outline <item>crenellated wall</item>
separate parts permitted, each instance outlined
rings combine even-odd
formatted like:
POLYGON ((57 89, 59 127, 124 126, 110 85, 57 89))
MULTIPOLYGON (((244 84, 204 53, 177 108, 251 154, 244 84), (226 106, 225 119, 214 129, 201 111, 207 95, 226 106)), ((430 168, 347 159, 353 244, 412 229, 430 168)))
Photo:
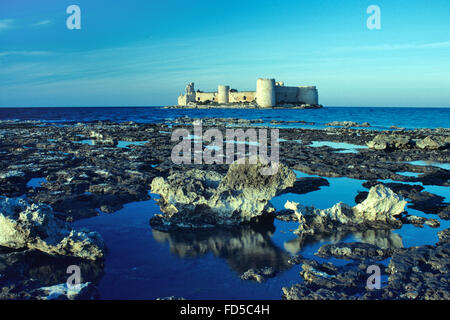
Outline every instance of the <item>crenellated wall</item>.
POLYGON ((217 92, 206 92, 194 91, 194 85, 192 82, 187 86, 185 95, 179 95, 178 102, 179 105, 186 105, 190 102, 201 103, 214 102, 219 104, 238 103, 254 103, 263 108, 267 108, 286 105, 299 105, 303 104, 318 105, 318 92, 316 86, 295 86, 297 87, 284 86, 284 82, 280 81, 276 82, 275 79, 263 79, 261 78, 257 80, 256 91, 242 91, 230 90, 229 85, 219 85, 217 92))

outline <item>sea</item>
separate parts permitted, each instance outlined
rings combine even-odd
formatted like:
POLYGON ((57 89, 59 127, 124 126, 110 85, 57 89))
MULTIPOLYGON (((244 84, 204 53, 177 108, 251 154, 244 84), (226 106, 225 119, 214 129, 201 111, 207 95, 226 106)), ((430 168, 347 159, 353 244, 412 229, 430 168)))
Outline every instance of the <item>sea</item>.
MULTIPOLYGON (((419 108, 397 107, 325 107, 321 109, 270 109, 266 110, 260 109, 166 109, 162 107, 59 107, 57 108, 0 108, 0 120, 31 120, 35 121, 68 123, 73 122, 88 122, 100 120, 106 120, 118 122, 133 121, 143 123, 152 123, 175 119, 179 117, 206 118, 227 118, 260 119, 266 122, 274 121, 296 121, 315 122, 314 126, 304 125, 309 128, 322 127, 327 123, 334 121, 353 121, 358 123, 369 122, 372 129, 388 129, 392 126, 408 129, 421 128, 427 128, 450 127, 450 108, 419 108)), ((291 126, 302 126, 296 123, 291 126)))
MULTIPOLYGON (((243 226, 233 229, 221 229, 165 233, 151 229, 149 219, 160 211, 155 201, 159 197, 149 190, 150 200, 125 204, 123 208, 112 214, 103 214, 74 222, 73 227, 85 227, 98 232, 102 235, 108 248, 103 276, 98 284, 101 299, 152 299, 173 296, 189 299, 282 299, 282 288, 301 282, 301 265, 289 266, 285 263, 290 256, 297 255, 321 261, 325 261, 314 255, 319 247, 327 243, 360 241, 387 247, 407 247, 437 243, 437 232, 450 226, 450 222, 408 207, 409 214, 435 218, 441 223, 441 227, 433 229, 426 225, 422 228, 406 224, 400 229, 384 232, 344 233, 301 241, 292 231, 298 227, 296 223, 275 220, 273 224, 256 227, 243 226), (259 268, 269 266, 279 270, 276 276, 261 283, 241 279, 239 275, 251 268, 259 268)), ((309 128, 325 128, 326 123, 334 121, 370 122, 370 130, 388 130, 393 126, 409 129, 420 128, 450 128, 450 108, 397 108, 375 107, 325 107, 321 109, 272 109, 268 110, 250 109, 167 109, 160 107, 101 107, 79 108, 63 108, 0 108, 0 120, 13 121, 36 121, 56 125, 105 120, 118 122, 133 121, 143 123, 168 122, 179 117, 261 119, 266 123, 273 121, 296 121, 313 122, 315 125, 296 123, 286 125, 309 128)), ((276 209, 282 209, 287 199, 324 209, 340 201, 351 205, 355 204, 354 198, 359 191, 368 191, 361 185, 366 181, 343 177, 327 178, 330 185, 304 195, 284 194, 271 200, 276 209)), ((424 186, 425 190, 444 196, 448 202, 450 195, 449 188, 436 186, 424 186)), ((348 260, 330 259, 336 265, 347 264, 348 260)), ((313 176, 295 170, 297 177, 313 176)), ((382 285, 386 285, 387 277, 382 270, 382 285)), ((449 163, 433 164, 448 169, 449 163)), ((389 258, 381 262, 388 266, 389 258)))

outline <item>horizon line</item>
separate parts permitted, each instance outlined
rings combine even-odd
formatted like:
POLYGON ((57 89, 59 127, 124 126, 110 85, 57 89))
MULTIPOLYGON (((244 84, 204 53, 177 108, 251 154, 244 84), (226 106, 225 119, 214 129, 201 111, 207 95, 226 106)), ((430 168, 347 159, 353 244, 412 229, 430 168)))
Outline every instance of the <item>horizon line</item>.
MULTIPOLYGON (((0 109, 16 109, 47 108, 162 108, 173 105, 138 105, 136 106, 0 106, 0 109)), ((323 105, 324 108, 450 108, 450 106, 366 106, 344 105, 323 105)), ((283 109, 295 109, 293 108, 204 108, 204 109, 245 109, 260 110, 283 109)), ((197 109, 197 108, 178 108, 179 109, 197 109)), ((203 108, 198 108, 199 109, 203 109, 203 108)))

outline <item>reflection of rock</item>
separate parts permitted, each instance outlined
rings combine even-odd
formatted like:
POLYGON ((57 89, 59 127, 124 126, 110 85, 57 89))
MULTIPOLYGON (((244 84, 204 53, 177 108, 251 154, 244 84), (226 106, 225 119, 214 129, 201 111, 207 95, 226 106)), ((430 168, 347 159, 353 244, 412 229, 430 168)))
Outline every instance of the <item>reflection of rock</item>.
POLYGON ((321 234, 319 233, 311 235, 304 235, 306 234, 300 235, 299 233, 298 237, 285 242, 283 245, 285 250, 289 252, 290 254, 295 255, 301 251, 305 246, 319 242, 328 241, 332 243, 336 243, 340 241, 344 238, 350 234, 347 232, 338 232, 340 231, 331 234, 327 233, 321 234))
MULTIPOLYGON (((75 265, 80 268, 81 280, 84 283, 91 283, 89 290, 93 288, 92 283, 97 283, 103 273, 103 262, 86 260, 57 256, 53 256, 34 250, 14 251, 0 246, 0 299, 24 299, 31 298, 36 299, 46 297, 45 291, 39 290, 39 288, 48 287, 65 283, 70 275, 67 272, 67 268, 71 265, 75 265)), ((83 292, 79 292, 77 296, 86 298, 86 291, 84 288, 83 292)), ((93 294, 92 290, 88 291, 93 294)))
POLYGON ((389 230, 379 229, 371 229, 367 230, 354 232, 355 231, 339 231, 332 233, 305 235, 299 234, 297 238, 285 242, 284 245, 285 250, 294 255, 299 252, 307 245, 325 241, 334 244, 341 242, 344 239, 349 236, 353 236, 358 242, 370 244, 379 247, 387 249, 394 249, 403 248, 403 245, 401 236, 389 230))
POLYGON ((391 190, 380 184, 375 186, 370 189, 368 197, 361 203, 353 207, 353 208, 341 202, 336 204, 330 208, 322 210, 312 207, 306 207, 298 203, 287 201, 284 208, 293 210, 299 224, 296 234, 300 234, 311 235, 317 233, 335 232, 341 230, 365 230, 371 227, 383 229, 396 228, 400 227, 402 223, 397 218, 404 210, 406 202, 402 197, 396 194, 391 190))
POLYGON ((231 165, 225 177, 216 172, 193 169, 186 172, 178 172, 171 175, 166 179, 159 177, 154 179, 151 186, 152 192, 160 194, 159 206, 164 215, 155 215, 151 221, 152 227, 162 230, 167 230, 179 228, 191 228, 208 226, 237 224, 248 221, 263 214, 274 210, 269 201, 284 189, 293 185, 296 179, 295 173, 281 163, 275 175, 262 175, 259 171, 265 167, 262 163, 254 164, 241 164, 236 162, 231 165))
POLYGON ((357 232, 353 234, 357 240, 361 242, 371 244, 383 248, 387 248, 394 249, 403 248, 402 238, 399 234, 395 233, 390 230, 376 229, 378 230, 368 229, 370 230, 365 230, 361 232, 357 232))
POLYGON ((450 296, 448 290, 448 276, 450 263, 450 253, 449 228, 438 233, 440 240, 435 247, 430 245, 399 249, 395 249, 387 269, 378 264, 381 274, 389 273, 388 284, 381 284, 381 288, 376 290, 369 290, 366 285, 368 279, 367 266, 377 264, 370 260, 349 263, 343 266, 335 266, 329 262, 321 263, 308 259, 300 259, 303 268, 301 275, 304 282, 283 288, 283 298, 288 299, 314 299, 318 300, 329 299, 402 299, 448 300, 450 296))
POLYGON ((73 230, 65 223, 55 217, 50 206, 42 204, 30 204, 25 199, 0 197, 0 245, 15 249, 22 249, 26 248, 39 250, 52 255, 70 256, 93 260, 104 258, 105 248, 104 243, 100 235, 95 232, 81 231, 73 230))
POLYGON ((195 257, 211 253, 218 257, 225 259, 232 269, 241 274, 250 269, 260 269, 266 267, 271 267, 276 273, 287 269, 291 266, 288 263, 289 255, 275 245, 272 241, 271 236, 274 231, 273 225, 269 226, 263 225, 259 226, 249 225, 242 225, 231 228, 216 228, 197 230, 194 232, 163 232, 152 229, 153 236, 157 242, 168 242, 172 253, 179 257, 195 257))

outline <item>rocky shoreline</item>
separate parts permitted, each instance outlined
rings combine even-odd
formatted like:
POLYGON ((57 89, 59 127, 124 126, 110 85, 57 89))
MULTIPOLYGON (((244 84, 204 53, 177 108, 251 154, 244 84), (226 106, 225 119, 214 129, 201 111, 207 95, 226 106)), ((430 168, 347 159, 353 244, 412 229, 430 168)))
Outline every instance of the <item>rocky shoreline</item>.
MULTIPOLYGON (((224 109, 269 109, 262 107, 255 103, 231 103, 223 104, 215 103, 203 104, 191 102, 184 106, 175 105, 173 106, 167 106, 163 108, 170 109, 217 109, 215 108, 224 109)), ((281 105, 274 107, 269 108, 272 109, 319 109, 324 107, 322 105, 306 104, 294 105, 296 104, 284 104, 286 105, 281 105)))
MULTIPOLYGON (((416 160, 447 163, 450 156, 450 129, 372 130, 369 123, 330 122, 325 129, 303 128, 313 124, 300 121, 275 121, 265 125, 263 121, 231 118, 202 119, 204 129, 250 128, 267 129, 282 125, 301 125, 302 129, 279 127, 281 168, 277 175, 265 177, 257 174, 258 165, 174 165, 171 160, 171 151, 176 142, 171 142, 171 132, 179 127, 191 130, 195 119, 183 117, 161 123, 147 123, 98 121, 86 123, 47 123, 27 121, 0 121, 0 299, 45 299, 56 291, 59 298, 96 298, 95 284, 101 276, 106 249, 100 235, 86 230, 71 230, 70 222, 95 216, 104 213, 112 214, 128 203, 150 199, 149 190, 160 195, 159 203, 162 213, 154 215, 149 224, 159 232, 185 232, 179 230, 221 226, 229 228, 242 224, 259 224, 263 217, 299 222, 296 232, 301 242, 323 233, 360 232, 395 229, 403 225, 439 227, 438 218, 445 222, 450 216, 450 207, 444 196, 423 190, 427 186, 449 187, 450 170, 432 165, 416 165, 416 160), (287 204, 285 211, 275 212, 269 201, 280 194, 303 194, 328 186, 327 178, 344 177, 362 180, 369 191, 361 191, 356 197, 357 206, 352 207, 340 203, 331 209, 321 210, 292 203, 287 204), (31 276, 38 268, 66 265, 73 260, 85 267, 87 276, 81 292, 71 293, 61 287, 67 277, 64 270, 55 271, 57 275, 50 281, 31 276), (430 216, 425 218, 407 214, 408 208, 418 210, 430 216), (293 170, 320 177, 296 178, 293 170), (32 179, 40 179, 38 185, 31 184, 32 179), (406 176, 402 172, 415 173, 406 176)), ((303 282, 290 288, 283 288, 283 297, 289 299, 448 299, 449 229, 439 232, 440 241, 436 245, 393 249, 359 243, 321 247, 317 256, 353 260, 342 267, 296 256, 281 266, 249 265, 249 270, 240 270, 241 278, 261 282, 287 268, 301 265, 303 282), (377 292, 365 290, 366 266, 390 258, 389 267, 381 266, 389 275, 388 284, 377 292)))

